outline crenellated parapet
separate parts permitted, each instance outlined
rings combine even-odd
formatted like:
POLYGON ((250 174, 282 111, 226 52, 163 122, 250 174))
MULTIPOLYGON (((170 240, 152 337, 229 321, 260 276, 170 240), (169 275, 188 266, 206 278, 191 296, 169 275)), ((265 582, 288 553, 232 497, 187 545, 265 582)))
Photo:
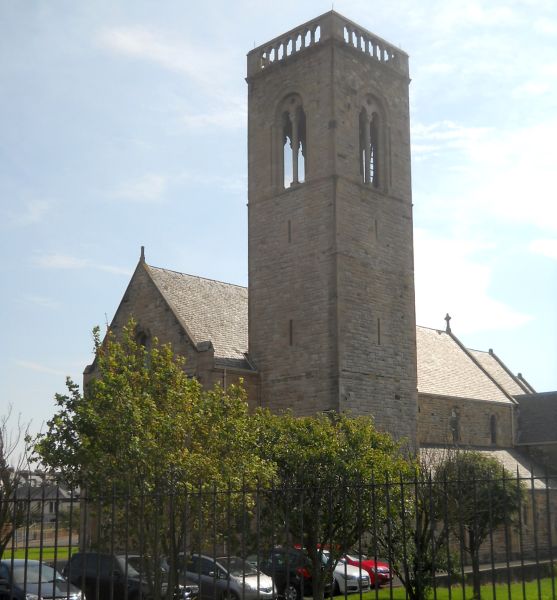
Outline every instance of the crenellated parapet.
POLYGON ((247 74, 251 77, 308 49, 332 40, 350 47, 365 54, 372 60, 380 62, 404 75, 408 76, 408 55, 403 51, 393 46, 378 36, 372 33, 334 11, 330 11, 273 39, 249 52, 247 74))

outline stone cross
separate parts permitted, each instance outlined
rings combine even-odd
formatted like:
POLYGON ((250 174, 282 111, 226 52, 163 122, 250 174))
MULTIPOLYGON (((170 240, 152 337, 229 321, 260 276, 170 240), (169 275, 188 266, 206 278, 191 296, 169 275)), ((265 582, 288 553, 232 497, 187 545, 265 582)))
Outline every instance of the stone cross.
POLYGON ((446 332, 449 333, 451 332, 450 322, 451 318, 449 314, 447 313, 444 319, 446 322, 446 332))

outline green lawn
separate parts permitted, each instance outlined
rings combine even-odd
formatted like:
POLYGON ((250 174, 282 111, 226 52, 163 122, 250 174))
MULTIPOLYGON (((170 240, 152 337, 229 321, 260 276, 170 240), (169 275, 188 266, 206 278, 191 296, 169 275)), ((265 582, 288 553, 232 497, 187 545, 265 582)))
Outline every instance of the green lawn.
MULTIPOLYGON (((34 560, 53 561, 55 557, 55 548, 52 546, 44 547, 42 549, 42 554, 40 548, 36 547, 32 547, 27 549, 24 548, 15 550, 14 554, 14 558, 25 558, 26 556, 30 560, 34 560)), ((66 546, 59 546, 56 550, 56 556, 57 560, 64 561, 68 559, 69 555, 69 548, 66 546)), ((2 558, 6 560, 11 558, 12 554, 11 550, 7 549, 4 553, 2 558)), ((72 547, 71 552, 73 554, 78 551, 78 547, 72 547)))
MULTIPOLYGON (((538 581, 526 582, 524 593, 521 583, 513 583, 510 587, 510 596, 509 593, 509 588, 506 584, 495 586, 495 595, 491 585, 486 585, 482 586, 482 600, 527 600, 555 600, 552 589, 552 581, 549 577, 541 580, 541 595, 538 595, 538 581)), ((405 600, 406 596, 404 588, 400 587, 393 588, 391 596, 391 591, 388 587, 379 590, 376 596, 375 590, 362 595, 362 600, 387 600, 391 598, 394 600, 405 600)), ((469 600, 472 596, 472 590, 471 586, 466 586, 464 597, 462 588, 458 586, 453 586, 451 592, 451 597, 447 588, 437 588, 435 597, 439 600, 469 600)), ((358 600, 358 596, 355 594, 347 598, 358 600)), ((431 600, 434 600, 433 590, 429 596, 431 600)), ((557 579, 554 584, 557 595, 557 579)))

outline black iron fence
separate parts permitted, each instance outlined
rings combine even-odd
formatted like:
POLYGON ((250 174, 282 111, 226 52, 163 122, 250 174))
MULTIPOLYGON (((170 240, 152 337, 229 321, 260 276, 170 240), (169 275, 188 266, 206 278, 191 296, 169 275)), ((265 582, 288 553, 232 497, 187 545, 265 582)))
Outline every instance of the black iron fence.
POLYGON ((0 600, 54 598, 97 600, 179 598, 210 600, 271 600, 279 596, 292 600, 307 596, 318 598, 344 596, 378 598, 445 599, 475 597, 500 598, 556 598, 554 557, 557 550, 557 480, 550 477, 465 479, 421 477, 373 481, 338 481, 336 485, 306 486, 302 475, 295 485, 260 485, 246 482, 224 485, 184 482, 162 482, 152 486, 140 482, 77 490, 58 485, 24 486, 0 502, 0 600))

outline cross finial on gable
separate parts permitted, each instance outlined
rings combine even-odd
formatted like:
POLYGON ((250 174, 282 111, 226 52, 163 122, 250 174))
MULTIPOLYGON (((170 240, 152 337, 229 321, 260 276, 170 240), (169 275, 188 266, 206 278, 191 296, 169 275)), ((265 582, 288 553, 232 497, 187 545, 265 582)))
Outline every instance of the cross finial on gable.
POLYGON ((447 313, 444 319, 446 322, 446 332, 449 333, 451 332, 450 322, 451 318, 451 316, 447 313))

